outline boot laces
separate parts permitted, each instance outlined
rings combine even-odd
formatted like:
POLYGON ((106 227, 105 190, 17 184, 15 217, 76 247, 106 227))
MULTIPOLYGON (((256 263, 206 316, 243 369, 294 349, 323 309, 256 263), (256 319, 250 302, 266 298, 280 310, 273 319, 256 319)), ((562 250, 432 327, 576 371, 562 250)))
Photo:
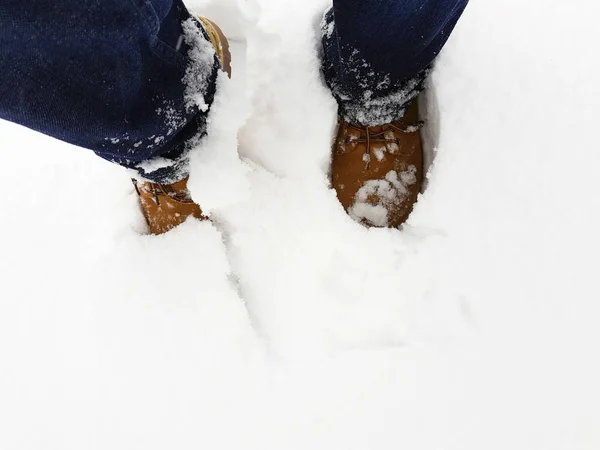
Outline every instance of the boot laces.
MULTIPOLYGON (((193 203, 188 190, 183 191, 174 189, 169 185, 164 185, 149 182, 144 184, 143 190, 152 193, 152 197, 158 206, 161 206, 160 196, 166 196, 182 203, 193 203)), ((132 182, 135 188, 137 195, 141 197, 141 190, 136 179, 131 179, 132 182)))
MULTIPOLYGON (((347 122, 348 128, 359 132, 359 138, 346 138, 346 144, 366 144, 366 150, 364 156, 366 166, 366 170, 369 170, 373 149, 373 144, 395 144, 400 148, 402 148, 398 139, 395 135, 392 139, 389 132, 394 131, 405 134, 418 132, 424 125, 425 121, 419 121, 413 124, 405 124, 399 120, 385 125, 376 127, 352 124, 347 122), (380 128, 380 131, 375 132, 372 128, 380 128)), ((400 153, 401 156, 410 156, 411 152, 407 153, 400 153)))

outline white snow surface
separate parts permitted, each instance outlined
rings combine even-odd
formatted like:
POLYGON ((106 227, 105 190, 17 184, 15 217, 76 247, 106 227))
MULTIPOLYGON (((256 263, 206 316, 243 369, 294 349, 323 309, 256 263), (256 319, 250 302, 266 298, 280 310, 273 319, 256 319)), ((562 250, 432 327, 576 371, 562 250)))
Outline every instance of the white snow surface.
POLYGON ((404 230, 365 229, 346 215, 329 186, 327 173, 336 118, 335 105, 320 76, 318 26, 326 0, 216 0, 190 3, 198 11, 219 22, 234 41, 234 80, 220 79, 221 93, 214 107, 209 136, 193 156, 190 188, 213 222, 190 221, 164 236, 147 236, 127 172, 84 151, 8 123, 0 123, 3 193, 0 212, 0 450, 180 450, 191 449, 322 450, 598 450, 600 446, 600 289, 598 271, 600 248, 600 154, 598 131, 600 64, 595 56, 600 8, 594 1, 473 0, 439 60, 430 82, 428 140, 437 150, 427 189, 404 230))

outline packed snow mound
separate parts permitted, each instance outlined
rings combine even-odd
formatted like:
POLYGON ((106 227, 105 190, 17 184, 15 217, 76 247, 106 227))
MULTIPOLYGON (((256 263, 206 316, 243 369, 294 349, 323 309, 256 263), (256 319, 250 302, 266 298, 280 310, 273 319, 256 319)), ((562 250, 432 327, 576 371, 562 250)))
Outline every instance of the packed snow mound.
POLYGON ((213 222, 190 221, 164 236, 146 236, 133 189, 124 171, 87 152, 7 123, 0 123, 4 188, 0 212, 0 448, 14 450, 318 449, 361 450, 597 450, 600 446, 600 362, 596 346, 600 339, 600 287, 595 274, 600 246, 600 152, 596 151, 600 64, 589 47, 600 37, 595 23, 600 7, 595 2, 473 1, 435 67, 426 99, 427 143, 435 155, 427 188, 404 230, 365 229, 345 214, 329 185, 328 168, 337 110, 319 72, 319 22, 328 2, 323 0, 191 1, 191 6, 221 24, 234 43, 233 79, 220 78, 221 93, 213 109, 208 137, 193 155, 190 188, 213 222))

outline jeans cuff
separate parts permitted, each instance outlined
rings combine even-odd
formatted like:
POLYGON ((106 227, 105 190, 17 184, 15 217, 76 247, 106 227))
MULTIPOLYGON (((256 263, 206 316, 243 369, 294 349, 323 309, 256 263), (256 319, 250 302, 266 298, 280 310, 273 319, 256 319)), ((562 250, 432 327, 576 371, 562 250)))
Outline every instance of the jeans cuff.
POLYGON ((185 178, 189 175, 189 158, 187 154, 175 159, 170 159, 163 157, 156 157, 142 162, 135 165, 135 167, 130 167, 138 173, 133 178, 149 181, 160 184, 173 184, 185 178))
MULTIPOLYGON (((173 139, 164 146, 160 151, 156 151, 147 159, 140 161, 132 161, 120 159, 112 161, 135 171, 134 178, 161 184, 172 184, 183 179, 189 175, 189 162, 190 152, 199 145, 207 131, 207 121, 211 106, 217 93, 217 79, 219 72, 219 65, 211 43, 209 55, 205 53, 207 46, 203 44, 212 42, 198 18, 193 17, 184 22, 184 33, 188 25, 188 33, 186 42, 190 49, 187 56, 187 68, 184 80, 185 88, 183 103, 176 102, 185 111, 180 113, 182 118, 192 110, 194 115, 185 126, 178 130, 173 139), (202 100, 203 105, 194 103, 198 97, 202 100), (207 62, 212 59, 212 63, 207 62)), ((167 122, 174 120, 167 115, 167 122)), ((168 122, 164 126, 171 126, 168 122)))
POLYGON ((329 9, 325 14, 321 25, 323 49, 322 60, 322 70, 325 80, 338 104, 339 108, 339 114, 350 123, 368 126, 379 126, 395 121, 403 117, 409 104, 415 99, 424 88, 425 81, 430 72, 430 66, 410 78, 396 79, 391 73, 383 73, 375 67, 373 59, 378 56, 363 54, 358 49, 347 43, 342 42, 336 28, 333 11, 329 9))
POLYGON ((393 88, 382 92, 375 89, 363 91, 361 95, 355 96, 349 96, 335 88, 335 84, 331 85, 333 94, 338 103, 339 113, 344 119, 353 124, 368 126, 380 126, 401 119, 412 102, 424 89, 425 80, 431 70, 427 69, 414 77, 399 84, 393 88))

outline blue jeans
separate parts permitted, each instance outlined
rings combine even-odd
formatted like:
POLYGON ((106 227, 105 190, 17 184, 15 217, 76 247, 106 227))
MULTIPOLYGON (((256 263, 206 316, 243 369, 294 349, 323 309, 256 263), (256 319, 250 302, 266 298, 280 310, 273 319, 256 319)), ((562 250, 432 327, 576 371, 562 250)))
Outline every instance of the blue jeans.
MULTIPOLYGON (((198 22, 191 18, 181 0, 1 0, 0 5, 0 117, 94 152, 104 159, 138 171, 141 176, 158 183, 172 183, 187 176, 187 155, 194 143, 206 133, 206 119, 215 94, 218 60, 211 50, 206 50, 207 35, 198 22), (198 49, 206 54, 198 59, 198 49), (189 101, 192 97, 203 101, 189 101)), ((355 122, 370 124, 401 117, 405 106, 420 90, 428 67, 446 41, 468 0, 335 0, 333 8, 325 16, 323 71, 343 114, 355 122)))
POLYGON ((334 0, 332 9, 326 13, 322 24, 323 38, 323 70, 327 83, 338 103, 340 114, 352 123, 366 125, 382 125, 401 118, 410 102, 421 92, 431 64, 446 42, 467 5, 467 0, 334 0))

